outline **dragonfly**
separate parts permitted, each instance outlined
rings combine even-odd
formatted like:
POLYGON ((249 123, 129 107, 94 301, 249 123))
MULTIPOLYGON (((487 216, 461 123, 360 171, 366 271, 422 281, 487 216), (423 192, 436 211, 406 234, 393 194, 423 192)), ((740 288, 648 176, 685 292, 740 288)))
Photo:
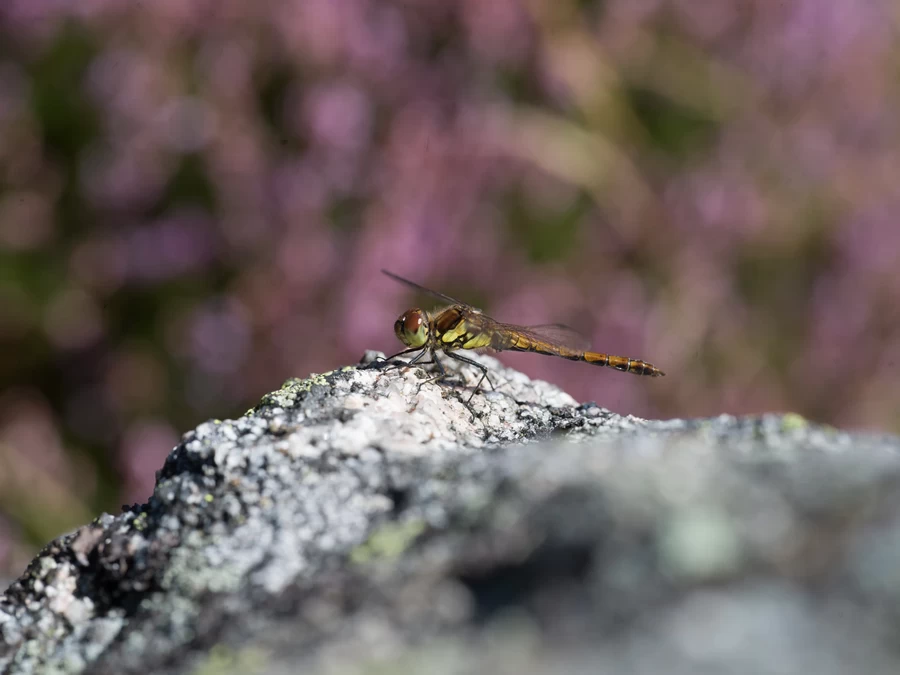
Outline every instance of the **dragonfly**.
POLYGON ((447 380, 446 372, 436 354, 439 350, 446 356, 474 367, 481 371, 481 377, 469 398, 469 402, 485 380, 494 388, 486 366, 458 353, 461 350, 483 350, 529 352, 568 359, 639 375, 657 377, 665 375, 659 368, 643 360, 589 351, 585 339, 576 331, 562 324, 550 324, 527 326, 499 322, 486 315, 479 309, 439 292, 430 289, 383 269, 382 273, 408 287, 437 299, 446 305, 434 313, 415 307, 402 314, 394 324, 395 335, 406 348, 379 363, 389 363, 398 357, 419 352, 404 365, 435 363, 440 373, 438 379, 447 380), (420 361, 426 354, 430 356, 430 361, 420 361))

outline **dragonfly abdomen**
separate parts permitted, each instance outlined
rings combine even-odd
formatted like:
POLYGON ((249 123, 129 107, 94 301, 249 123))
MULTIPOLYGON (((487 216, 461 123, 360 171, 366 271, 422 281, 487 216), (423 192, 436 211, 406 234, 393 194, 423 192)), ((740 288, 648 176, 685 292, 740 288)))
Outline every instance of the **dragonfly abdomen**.
POLYGON ((493 346, 502 350, 530 352, 546 355, 556 356, 575 361, 581 361, 597 366, 614 368, 619 371, 648 376, 661 376, 665 374, 650 363, 637 359, 587 351, 578 350, 565 346, 537 340, 524 335, 509 335, 501 340, 495 339, 493 346))
POLYGON ((584 352, 581 359, 579 359, 591 364, 603 367, 610 367, 623 372, 629 372, 635 374, 649 376, 664 376, 663 372, 651 364, 641 360, 607 354, 591 352, 584 352))

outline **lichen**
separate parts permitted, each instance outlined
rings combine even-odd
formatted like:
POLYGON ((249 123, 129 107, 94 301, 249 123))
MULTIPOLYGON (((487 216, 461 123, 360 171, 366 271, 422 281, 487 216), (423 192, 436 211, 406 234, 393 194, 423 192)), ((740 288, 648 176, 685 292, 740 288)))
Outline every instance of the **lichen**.
POLYGON ((787 413, 782 416, 781 424, 783 431, 790 431, 805 428, 809 426, 809 422, 802 416, 796 413, 787 413))
POLYGON ((269 393, 262 397, 257 405, 244 415, 250 415, 265 407, 275 407, 288 408, 292 406, 315 386, 328 386, 327 377, 336 371, 330 371, 322 374, 312 373, 305 379, 293 378, 286 380, 278 390, 269 393))
POLYGON ((237 650, 233 650, 224 644, 217 644, 212 647, 206 659, 194 668, 193 675, 251 675, 262 671, 269 660, 269 655, 265 650, 252 646, 237 650))
POLYGON ((425 529, 425 521, 417 520, 413 520, 403 523, 393 523, 385 525, 373 532, 365 542, 353 550, 350 557, 351 561, 356 564, 364 564, 378 560, 390 560, 400 556, 425 529))

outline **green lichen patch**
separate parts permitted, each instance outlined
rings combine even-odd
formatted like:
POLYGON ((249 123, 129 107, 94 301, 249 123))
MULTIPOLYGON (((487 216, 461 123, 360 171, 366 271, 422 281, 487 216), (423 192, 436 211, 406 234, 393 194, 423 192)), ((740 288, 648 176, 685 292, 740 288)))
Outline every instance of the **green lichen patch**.
POLYGON ((424 522, 419 520, 413 520, 403 523, 392 523, 384 526, 372 533, 368 540, 352 551, 350 558, 352 562, 360 565, 380 560, 388 560, 396 558, 406 551, 415 539, 424 532, 426 526, 424 522))
POLYGON ((206 659, 194 668, 193 675, 249 675, 262 672, 270 659, 266 651, 252 646, 238 650, 234 650, 225 645, 219 644, 212 647, 206 659))
POLYGON ((790 431, 799 429, 803 429, 809 426, 809 422, 802 416, 796 413, 787 413, 782 416, 781 426, 784 431, 790 431))
POLYGON ((338 371, 330 371, 322 374, 312 373, 306 378, 290 378, 284 382, 281 388, 262 397, 257 405, 246 413, 248 415, 256 412, 265 407, 271 407, 290 408, 305 397, 315 386, 328 386, 330 383, 328 378, 338 371))

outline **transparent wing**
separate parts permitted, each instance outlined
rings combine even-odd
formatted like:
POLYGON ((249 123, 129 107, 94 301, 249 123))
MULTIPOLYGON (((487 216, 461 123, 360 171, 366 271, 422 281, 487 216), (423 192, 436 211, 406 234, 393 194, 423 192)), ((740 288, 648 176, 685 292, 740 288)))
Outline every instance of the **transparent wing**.
POLYGON ((498 323, 497 326, 502 330, 517 332, 532 338, 547 342, 558 346, 562 346, 583 351, 590 350, 590 340, 578 331, 566 325, 557 323, 526 326, 498 323))
POLYGON ((502 323, 484 315, 475 307, 444 294, 425 287, 397 275, 382 268, 382 273, 398 282, 403 284, 412 289, 431 296, 448 304, 466 308, 477 314, 477 318, 473 316, 468 317, 469 322, 482 326, 482 330, 500 331, 518 333, 525 335, 534 340, 547 342, 554 345, 585 351, 590 348, 590 341, 582 334, 576 330, 564 324, 556 323, 527 326, 502 323))
POLYGON ((427 288, 416 283, 401 277, 382 268, 381 272, 387 276, 413 289, 431 296, 451 305, 460 305, 471 309, 474 311, 479 311, 467 303, 462 302, 444 294, 427 288))

